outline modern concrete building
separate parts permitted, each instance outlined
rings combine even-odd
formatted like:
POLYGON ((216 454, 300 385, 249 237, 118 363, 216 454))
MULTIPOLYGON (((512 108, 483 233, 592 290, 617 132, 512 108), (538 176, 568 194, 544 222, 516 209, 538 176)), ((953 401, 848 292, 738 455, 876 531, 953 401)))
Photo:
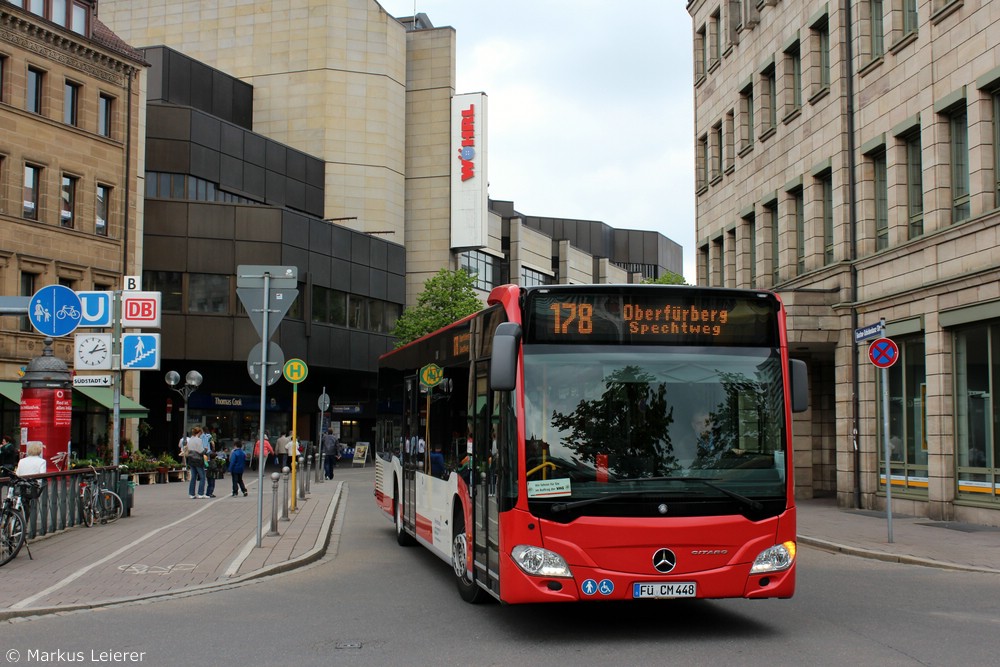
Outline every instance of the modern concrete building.
MULTIPOLYGON (((0 263, 0 296, 30 296, 46 285, 60 284, 77 291, 117 289, 123 275, 135 275, 142 271, 142 210, 137 189, 142 130, 143 101, 140 80, 145 64, 140 53, 126 45, 96 17, 96 1, 82 0, 54 3, 0 0, 0 263)), ((0 317, 0 431, 17 438, 22 368, 43 351, 43 338, 24 317, 0 317)), ((107 438, 107 404, 110 388, 73 392, 73 440, 93 443, 107 438)), ((73 335, 55 339, 53 352, 73 367, 73 335)), ((139 405, 126 416, 145 416, 139 405)), ((133 387, 128 383, 123 394, 133 394, 133 387)))
POLYGON ((893 507, 899 512, 1000 526, 1000 344, 1000 16, 995 3, 982 0, 862 0, 854 3, 807 0, 689 0, 687 8, 693 18, 698 284, 768 288, 778 292, 787 306, 791 354, 809 361, 812 411, 796 418, 796 484, 799 497, 835 494, 841 506, 884 507, 886 495, 884 451, 889 450, 893 507), (883 412, 881 372, 869 360, 867 343, 855 343, 855 330, 885 320, 885 331, 899 347, 898 362, 887 371, 888 411, 883 412), (888 423, 889 443, 880 435, 888 423))

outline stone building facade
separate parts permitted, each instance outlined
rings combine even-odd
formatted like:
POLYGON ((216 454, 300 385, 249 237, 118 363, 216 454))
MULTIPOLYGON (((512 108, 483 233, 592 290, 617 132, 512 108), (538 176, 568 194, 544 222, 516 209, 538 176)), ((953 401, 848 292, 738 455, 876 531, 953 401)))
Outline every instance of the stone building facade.
POLYGON ((886 504, 885 451, 889 452, 893 506, 916 515, 1000 525, 1000 235, 1000 17, 987 0, 863 0, 859 2, 802 0, 690 0, 694 56, 698 284, 773 289, 787 304, 790 353, 810 363, 811 411, 795 418, 796 484, 799 497, 836 494, 840 505, 879 508, 886 504), (856 343, 854 330, 881 322, 899 349, 899 361, 887 371, 888 412, 883 414, 881 372, 869 361, 867 343, 856 343))
MULTIPOLYGON (((29 297, 45 285, 60 284, 77 291, 119 289, 122 275, 137 275, 142 269, 142 207, 137 188, 144 102, 140 83, 145 61, 96 18, 96 2, 80 0, 64 3, 62 15, 52 14, 55 8, 46 2, 40 15, 24 0, 0 0, 0 239, 0 295, 29 297)), ((16 435, 19 387, 16 380, 27 361, 43 352, 43 337, 32 328, 26 317, 7 316, 0 318, 0 378, 5 384, 1 427, 4 434, 16 435)), ((72 335, 54 340, 54 354, 72 364, 72 335)), ((102 432, 105 428, 90 421, 74 419, 79 430, 73 436, 82 440, 84 430, 102 432)), ((75 409, 85 412, 92 407, 82 396, 74 396, 75 409)))

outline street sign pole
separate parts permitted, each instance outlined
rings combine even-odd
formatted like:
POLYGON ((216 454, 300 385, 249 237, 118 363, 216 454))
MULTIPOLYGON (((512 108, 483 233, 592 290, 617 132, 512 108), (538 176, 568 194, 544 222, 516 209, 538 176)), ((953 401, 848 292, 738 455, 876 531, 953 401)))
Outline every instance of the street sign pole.
MULTIPOLYGON (((258 481, 257 504, 258 516, 256 538, 256 545, 259 549, 262 545, 263 499, 263 481, 265 453, 264 443, 267 381, 262 381, 260 385, 260 400, 259 433, 258 440, 260 447, 258 462, 258 481)), ((262 331, 268 333, 270 275, 267 271, 263 273, 263 298, 262 331)), ((266 372, 268 359, 269 337, 265 337, 261 346, 261 365, 262 373, 266 372)))
POLYGON ((113 401, 113 465, 117 468, 120 461, 120 402, 122 377, 121 362, 121 355, 122 349, 121 340, 122 336, 121 313, 121 290, 115 290, 113 301, 112 369, 113 401))
MULTIPOLYGON (((889 388, 888 365, 881 368, 882 392, 883 434, 883 440, 886 480, 886 501, 887 533, 888 543, 893 543, 892 517, 891 468, 890 428, 889 409, 889 388)), ((885 321, 883 317, 880 321, 881 330, 885 331, 885 321)))

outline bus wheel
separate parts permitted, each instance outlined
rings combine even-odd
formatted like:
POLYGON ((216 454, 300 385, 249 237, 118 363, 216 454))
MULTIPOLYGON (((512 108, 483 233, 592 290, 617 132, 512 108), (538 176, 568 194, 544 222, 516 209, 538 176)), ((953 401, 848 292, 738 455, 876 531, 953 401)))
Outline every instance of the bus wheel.
POLYGON ((452 563, 458 590, 461 597, 464 601, 475 604, 484 601, 487 596, 485 591, 479 587, 477 583, 471 579, 468 566, 467 536, 463 525, 456 523, 452 544, 452 563))
POLYGON ((394 508, 394 521, 397 543, 401 546, 411 546, 415 544, 414 538, 403 529, 402 504, 399 500, 398 490, 394 486, 394 498, 393 502, 394 508))

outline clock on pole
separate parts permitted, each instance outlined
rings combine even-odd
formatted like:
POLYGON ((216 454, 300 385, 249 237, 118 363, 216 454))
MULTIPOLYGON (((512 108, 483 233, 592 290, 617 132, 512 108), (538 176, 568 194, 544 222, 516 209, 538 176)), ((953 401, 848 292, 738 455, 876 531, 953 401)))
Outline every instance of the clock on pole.
POLYGON ((101 370, 112 370, 112 334, 95 333, 76 334, 74 341, 74 364, 76 369, 101 370))

